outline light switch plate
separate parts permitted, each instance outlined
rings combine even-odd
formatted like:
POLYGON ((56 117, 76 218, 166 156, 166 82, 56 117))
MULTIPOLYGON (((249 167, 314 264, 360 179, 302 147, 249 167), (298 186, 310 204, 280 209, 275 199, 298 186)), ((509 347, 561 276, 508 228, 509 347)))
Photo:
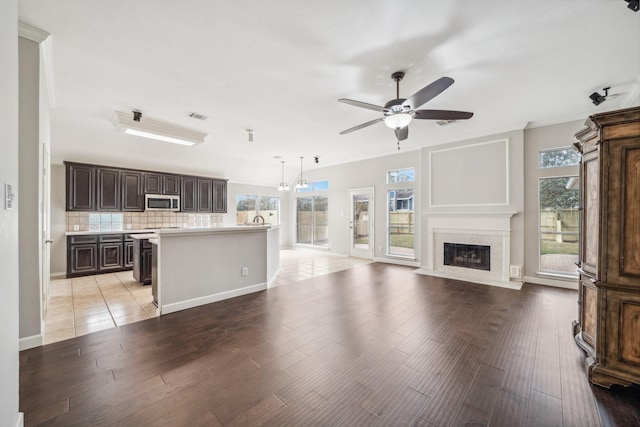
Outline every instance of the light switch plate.
POLYGON ((14 193, 12 191, 12 185, 5 183, 4 186, 4 206, 5 210, 7 210, 12 209, 13 205, 13 201, 15 197, 14 193))

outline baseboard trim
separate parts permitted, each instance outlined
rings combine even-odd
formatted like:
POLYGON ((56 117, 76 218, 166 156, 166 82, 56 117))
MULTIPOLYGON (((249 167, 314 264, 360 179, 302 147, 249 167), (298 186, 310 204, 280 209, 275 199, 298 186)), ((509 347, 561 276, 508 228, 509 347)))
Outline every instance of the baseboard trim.
POLYGON ((19 343, 19 351, 27 350, 33 348, 38 347, 43 345, 43 334, 35 335, 23 338, 20 338, 19 343))
POLYGON ((417 267, 421 266, 419 261, 409 260, 394 258, 375 257, 374 256, 373 261, 391 264, 407 266, 413 267, 417 267))
POLYGON ((162 305, 161 310, 161 315, 163 315, 191 308, 219 301, 256 292, 262 291, 268 289, 268 284, 265 282, 259 284, 246 287, 218 293, 195 298, 170 304, 162 305))
POLYGON ((550 279, 532 276, 525 276, 524 279, 525 282, 535 284, 560 288, 574 290, 578 290, 578 286, 577 279, 575 282, 571 281, 564 280, 558 279, 550 279))
POLYGON ((451 274, 436 271, 425 268, 418 268, 415 272, 419 274, 427 275, 455 280, 462 281, 484 285, 494 286, 499 287, 516 290, 520 290, 523 284, 522 281, 511 281, 489 280, 483 280, 471 279, 465 276, 458 276, 451 274))
POLYGON ((62 279, 66 278, 66 272, 53 272, 50 274, 50 278, 53 279, 62 279))
POLYGON ((18 416, 16 422, 16 427, 24 427, 24 413, 22 412, 18 412, 18 416))

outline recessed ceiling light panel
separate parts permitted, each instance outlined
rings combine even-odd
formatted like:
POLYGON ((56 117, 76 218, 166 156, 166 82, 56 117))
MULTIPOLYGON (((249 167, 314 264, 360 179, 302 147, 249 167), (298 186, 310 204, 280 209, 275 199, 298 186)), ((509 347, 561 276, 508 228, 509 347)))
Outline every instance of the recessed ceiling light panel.
POLYGON ((114 124, 117 131, 128 134, 171 143, 190 146, 203 143, 207 135, 206 133, 184 127, 145 116, 141 115, 139 121, 135 121, 132 113, 127 113, 116 111, 114 117, 114 124))

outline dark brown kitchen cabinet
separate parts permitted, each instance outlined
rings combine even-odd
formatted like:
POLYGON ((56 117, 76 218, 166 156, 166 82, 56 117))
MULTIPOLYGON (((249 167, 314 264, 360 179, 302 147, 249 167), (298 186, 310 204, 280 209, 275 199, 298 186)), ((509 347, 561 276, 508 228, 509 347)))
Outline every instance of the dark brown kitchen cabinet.
POLYGON ((72 277, 126 270, 132 270, 134 263, 134 242, 130 233, 109 233, 105 234, 80 234, 67 237, 67 277, 72 277))
POLYGON ((227 213, 227 180, 213 180, 213 212, 218 213, 227 213))
POLYGON ((139 282, 143 284, 150 284, 152 276, 151 264, 152 262, 152 246, 148 239, 135 239, 133 249, 133 277, 139 282))
POLYGON ((163 177, 163 190, 162 194, 167 195, 180 195, 180 176, 175 175, 171 175, 165 174, 163 177))
POLYGON ((121 172, 119 169, 97 168, 96 170, 97 192, 96 207, 98 211, 121 211, 121 172))
POLYGON ((180 195, 180 176, 168 174, 152 173, 145 173, 144 193, 147 194, 180 195))
POLYGON ((181 194, 181 212, 196 212, 198 208, 198 203, 197 199, 198 195, 197 187, 198 179, 194 177, 181 177, 181 185, 182 189, 181 194))
POLYGON ((133 241, 126 241, 124 244, 124 268, 127 269, 132 269, 134 261, 132 260, 134 259, 133 250, 134 245, 133 241))
POLYGON ((89 236, 68 236, 67 241, 67 277, 71 277, 98 273, 98 253, 97 236, 93 235, 89 236))
POLYGON ((99 269, 101 272, 112 271, 117 271, 123 268, 123 234, 104 234, 99 236, 99 243, 98 247, 99 253, 99 269))
MULTIPOLYGON (((202 179, 198 178, 197 181, 197 202, 198 200, 197 209, 198 212, 213 212, 213 197, 212 193, 213 181, 209 179, 202 179)), ((226 206, 225 209, 226 212, 226 206)))
POLYGON ((144 211, 144 195, 143 190, 144 176, 142 172, 131 171, 123 170, 121 174, 122 190, 122 202, 121 206, 123 211, 136 212, 144 211))
POLYGON ((162 194, 162 175, 153 173, 145 173, 144 178, 144 194, 162 194))
POLYGON ((66 211, 96 211, 95 182, 96 168, 89 165, 66 163, 66 211))

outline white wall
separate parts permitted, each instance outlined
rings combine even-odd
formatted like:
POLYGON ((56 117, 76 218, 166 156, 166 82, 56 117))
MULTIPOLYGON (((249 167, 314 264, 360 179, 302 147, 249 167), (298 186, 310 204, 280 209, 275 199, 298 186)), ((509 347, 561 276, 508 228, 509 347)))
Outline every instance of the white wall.
MULTIPOLYGON (((437 206, 438 201, 461 205, 453 208, 462 212, 484 212, 513 210, 518 211, 511 219, 510 265, 524 265, 524 225, 525 221, 523 168, 524 160, 524 131, 513 131, 504 133, 477 138, 422 149, 422 173, 423 177, 422 212, 454 209, 447 206, 437 206), (448 174, 455 174, 457 170, 465 175, 466 184, 457 179, 449 180, 448 174), (433 191, 435 207, 429 205, 429 191, 433 191), (430 155, 435 169, 430 171, 430 155), (443 168, 439 161, 450 162, 443 168), (509 151, 503 150, 505 140, 509 151)), ((427 234, 423 233, 421 237, 423 247, 427 248, 427 234)))
POLYGON ((26 342, 28 347, 42 343, 42 326, 40 278, 41 262, 40 254, 41 248, 40 194, 41 170, 40 155, 40 48, 38 43, 19 36, 19 143, 19 184, 21 196, 19 200, 20 215, 19 228, 20 307, 20 338, 26 342))
MULTIPOLYGON (((16 202, 12 210, 4 210, 4 203, 0 203, 0 264, 2 297, 0 301, 0 364, 0 425, 10 427, 21 425, 18 409, 19 389, 19 354, 18 350, 19 318, 18 306, 19 298, 18 239, 18 206, 16 202)), ((0 0, 0 76, 0 153, 0 191, 4 195, 4 183, 11 184, 19 200, 18 183, 18 81, 17 1, 13 0, 0 0)))
MULTIPOLYGON (((579 166, 574 166, 542 169, 538 169, 538 155, 541 150, 557 148, 568 148, 575 142, 573 135, 584 127, 584 119, 555 125, 535 128, 525 130, 525 163, 524 167, 525 187, 525 210, 527 219, 525 231, 525 265, 524 274, 528 277, 537 277, 539 270, 539 202, 539 179, 545 177, 551 177, 575 175, 579 175, 579 166)), ((553 276, 545 276, 546 279, 554 280, 553 276)))

